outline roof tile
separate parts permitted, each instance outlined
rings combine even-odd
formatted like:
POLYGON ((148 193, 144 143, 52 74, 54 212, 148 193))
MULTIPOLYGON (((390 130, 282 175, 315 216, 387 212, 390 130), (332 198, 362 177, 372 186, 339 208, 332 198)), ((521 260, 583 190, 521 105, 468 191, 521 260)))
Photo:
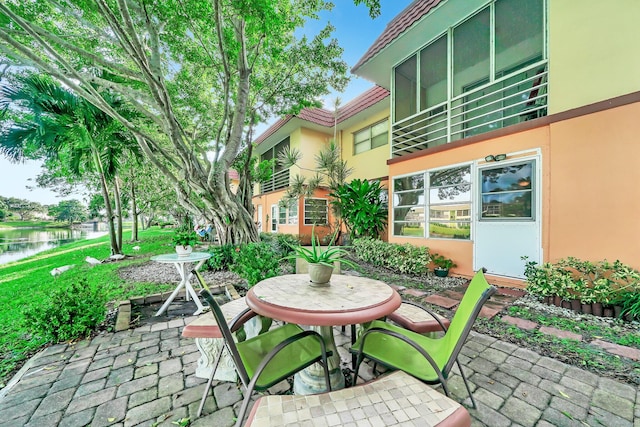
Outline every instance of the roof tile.
POLYGON ((385 29, 381 34, 374 42, 352 69, 352 73, 372 58, 421 18, 427 14, 443 0, 416 0, 406 8, 392 20, 388 23, 385 29))

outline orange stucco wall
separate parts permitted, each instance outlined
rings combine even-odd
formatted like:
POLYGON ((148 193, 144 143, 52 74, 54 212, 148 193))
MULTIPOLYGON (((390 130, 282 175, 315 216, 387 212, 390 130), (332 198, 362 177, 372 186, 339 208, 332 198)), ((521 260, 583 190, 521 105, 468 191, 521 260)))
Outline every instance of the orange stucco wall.
MULTIPOLYGON (((508 153, 510 160, 517 151, 526 155, 540 150, 542 176, 538 180, 541 187, 542 243, 543 261, 553 261, 571 256, 586 260, 596 261, 605 259, 612 261, 617 259, 640 270, 640 188, 640 144, 637 139, 640 134, 640 102, 549 124, 539 128, 458 147, 389 165, 390 177, 419 172, 424 170, 473 161, 480 165, 487 154, 508 153)), ((452 258, 459 265, 452 272, 463 275, 473 274, 473 241, 396 237, 389 235, 390 242, 429 246, 431 250, 452 258)))
MULTIPOLYGON (((543 175, 539 180, 542 197, 541 203, 542 213, 542 248, 544 254, 549 243, 549 239, 544 232, 548 227, 548 202, 546 197, 549 193, 549 180, 545 174, 548 169, 549 147, 549 134, 547 126, 502 137, 471 144, 389 165, 389 177, 419 172, 430 169, 471 162, 482 163, 485 156, 489 154, 507 153, 510 159, 535 154, 539 149, 541 157, 543 175)), ((453 259, 458 266, 450 271, 456 274, 471 276, 473 272, 473 240, 430 239, 389 235, 389 241, 396 243, 410 243, 416 245, 427 246, 433 251, 453 259)), ((390 206, 389 218, 392 219, 392 206, 390 206)))
POLYGON ((552 186, 549 201, 552 212, 549 227, 550 244, 547 258, 551 261, 568 256, 591 260, 618 259, 640 270, 640 102, 550 125, 551 144, 551 174, 552 186))

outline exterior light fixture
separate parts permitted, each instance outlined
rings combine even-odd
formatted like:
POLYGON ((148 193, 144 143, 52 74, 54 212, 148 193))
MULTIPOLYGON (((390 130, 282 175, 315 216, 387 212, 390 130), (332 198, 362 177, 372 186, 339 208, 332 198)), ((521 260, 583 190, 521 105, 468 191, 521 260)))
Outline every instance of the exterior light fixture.
POLYGON ((503 154, 492 155, 488 155, 484 158, 485 162, 500 161, 505 160, 507 157, 507 155, 503 153, 503 154))

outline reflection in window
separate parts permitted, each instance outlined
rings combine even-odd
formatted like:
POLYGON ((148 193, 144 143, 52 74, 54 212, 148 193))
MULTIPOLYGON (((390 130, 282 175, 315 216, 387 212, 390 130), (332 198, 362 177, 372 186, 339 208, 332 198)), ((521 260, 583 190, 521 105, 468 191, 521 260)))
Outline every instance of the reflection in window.
POLYGON ((289 201, 288 208, 288 224, 298 224, 298 201, 297 199, 293 199, 289 201))
POLYGON ((482 209, 481 218, 486 219, 498 218, 503 219, 533 219, 533 177, 534 161, 496 168, 486 169, 481 172, 482 209))
POLYGON ((394 236, 408 236, 425 237, 425 229, 428 222, 429 238, 470 239, 471 207, 471 180, 470 165, 417 174, 395 179, 393 183, 393 214, 394 236), (426 188, 425 181, 429 184, 426 188))
POLYGON ((471 206, 471 175, 470 166, 465 166, 434 171, 429 173, 429 237, 436 238, 470 239, 470 224, 471 218, 469 214, 471 206))
POLYGON ((389 124, 387 118, 385 120, 354 133, 354 154, 357 154, 388 144, 388 134, 389 124))

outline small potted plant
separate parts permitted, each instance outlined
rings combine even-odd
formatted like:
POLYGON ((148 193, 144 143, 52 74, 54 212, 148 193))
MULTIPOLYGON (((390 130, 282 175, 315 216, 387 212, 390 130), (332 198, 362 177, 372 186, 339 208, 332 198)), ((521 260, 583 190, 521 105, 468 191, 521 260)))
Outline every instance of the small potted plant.
POLYGON ((198 242, 198 236, 194 231, 190 230, 177 230, 173 237, 173 242, 175 245, 175 249, 178 256, 188 256, 193 250, 192 246, 198 242))
POLYGON ((447 277, 449 273, 450 268, 456 267, 456 264, 450 259, 438 254, 434 253, 431 258, 432 261, 435 266, 434 269, 434 274, 439 277, 447 277))
POLYGON ((294 259, 299 258, 304 260, 308 263, 310 280, 315 285, 319 286, 323 285, 328 286, 330 278, 334 268, 334 264, 337 260, 343 264, 353 267, 357 266, 350 261, 342 257, 349 253, 344 249, 332 246, 335 238, 335 233, 331 238, 328 245, 324 250, 321 246, 319 237, 315 235, 314 231, 312 228, 311 243, 311 248, 300 246, 290 246, 294 253, 281 259, 294 259))

